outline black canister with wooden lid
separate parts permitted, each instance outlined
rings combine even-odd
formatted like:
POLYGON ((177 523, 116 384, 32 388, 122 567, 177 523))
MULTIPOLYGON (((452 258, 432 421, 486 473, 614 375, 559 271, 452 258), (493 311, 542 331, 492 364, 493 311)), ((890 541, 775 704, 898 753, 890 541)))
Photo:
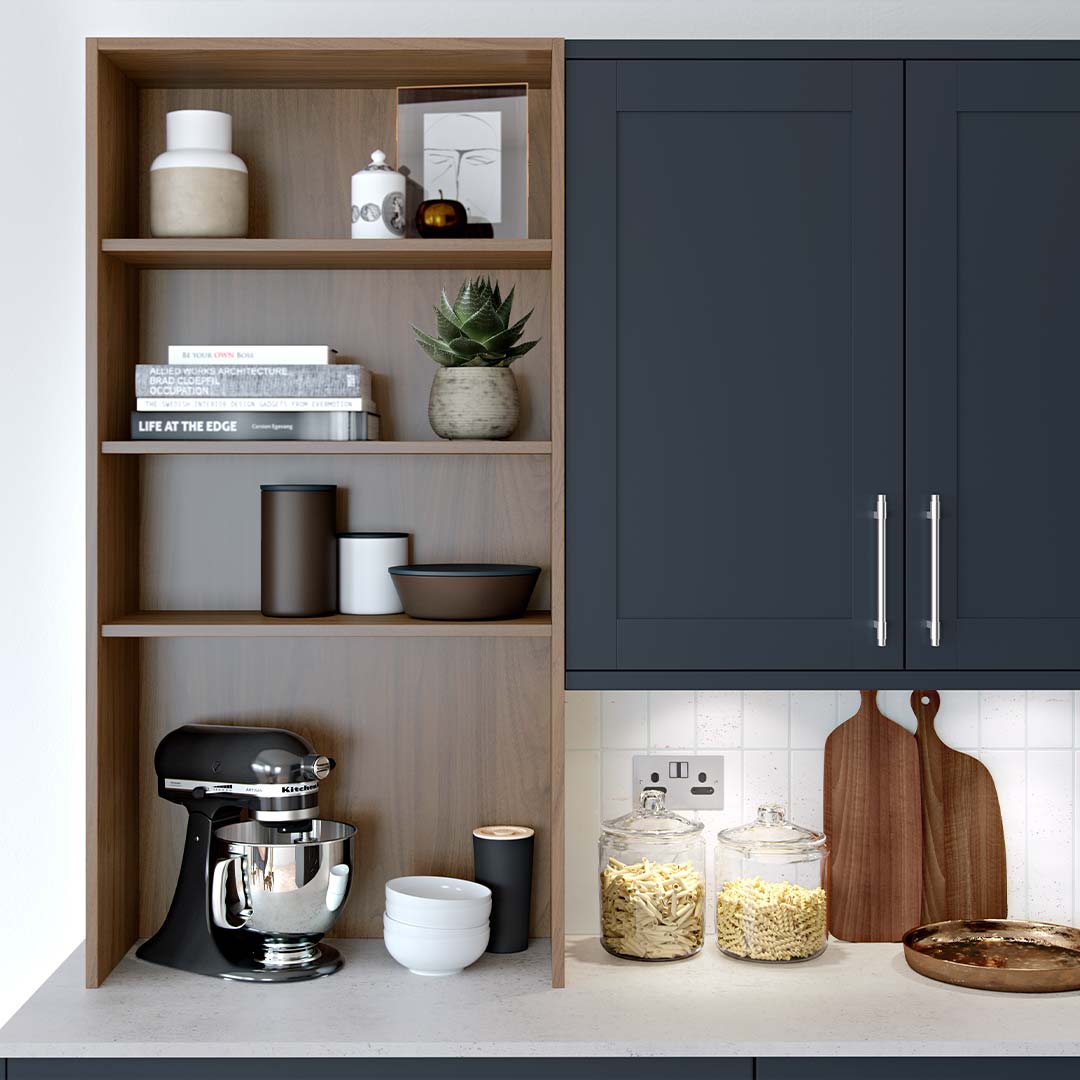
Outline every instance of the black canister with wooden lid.
POLYGON ((335 613, 337 609, 336 485, 304 484, 261 485, 261 610, 263 615, 277 617, 317 617, 335 613))

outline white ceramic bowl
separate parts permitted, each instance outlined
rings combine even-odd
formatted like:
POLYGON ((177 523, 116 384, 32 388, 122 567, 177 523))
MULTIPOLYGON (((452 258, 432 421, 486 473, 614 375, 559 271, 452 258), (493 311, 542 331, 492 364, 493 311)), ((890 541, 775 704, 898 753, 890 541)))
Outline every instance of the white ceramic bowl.
POLYGON ((384 914, 384 944, 392 957, 414 974, 429 976, 444 976, 458 974, 480 958, 486 950, 489 938, 489 926, 461 929, 418 928, 401 924, 384 914))
POLYGON ((492 906, 491 890, 485 886, 474 882, 446 877, 430 876, 399 877, 386 883, 385 890, 386 914, 396 921, 414 926, 449 929, 479 928, 487 926, 492 906))

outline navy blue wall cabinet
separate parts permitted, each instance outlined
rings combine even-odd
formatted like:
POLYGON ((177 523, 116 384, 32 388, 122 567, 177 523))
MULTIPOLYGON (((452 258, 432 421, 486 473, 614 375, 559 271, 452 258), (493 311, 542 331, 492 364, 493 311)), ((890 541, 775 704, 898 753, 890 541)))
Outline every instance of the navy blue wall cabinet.
POLYGON ((941 43, 884 56, 881 44, 837 57, 837 47, 790 44, 768 59, 766 43, 716 45, 664 46, 576 43, 567 60, 567 681, 570 688, 783 687, 1073 685, 1080 669, 1080 501, 1072 495, 1080 452, 1069 418, 1080 398, 1080 307, 1073 296, 1080 241, 1080 63, 1074 43, 1062 43, 1049 59, 991 58, 992 45, 956 47, 974 59, 948 59, 941 43), (932 574, 932 529, 938 528, 937 574, 932 574), (876 622, 884 603, 887 633, 882 644, 876 622), (939 495, 940 520, 929 518, 931 494, 939 495), (886 498, 887 518, 877 520, 878 495, 886 498))

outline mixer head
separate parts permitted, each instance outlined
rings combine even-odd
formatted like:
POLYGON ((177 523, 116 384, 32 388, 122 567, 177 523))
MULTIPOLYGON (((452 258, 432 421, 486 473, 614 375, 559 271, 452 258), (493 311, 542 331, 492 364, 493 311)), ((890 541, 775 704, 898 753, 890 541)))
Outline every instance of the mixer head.
POLYGON ((248 809, 256 819, 272 825, 280 824, 286 831, 303 831, 304 822, 319 817, 319 782, 327 777, 334 766, 333 760, 317 753, 306 739, 285 729, 218 725, 185 725, 167 734, 160 742, 154 757, 161 797, 213 815, 218 808, 248 809))

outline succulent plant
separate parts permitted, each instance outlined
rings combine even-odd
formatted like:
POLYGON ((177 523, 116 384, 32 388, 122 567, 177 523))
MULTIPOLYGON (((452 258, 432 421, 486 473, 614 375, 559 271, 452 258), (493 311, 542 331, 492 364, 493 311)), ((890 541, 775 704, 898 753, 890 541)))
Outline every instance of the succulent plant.
POLYGON ((477 278, 463 283, 453 304, 449 302, 446 292, 442 291, 440 304, 435 307, 437 339, 413 326, 418 343, 435 362, 443 366, 508 367, 518 358, 530 351, 538 342, 534 340, 517 345, 532 310, 511 326, 510 320, 515 288, 503 300, 499 285, 486 278, 477 278))

